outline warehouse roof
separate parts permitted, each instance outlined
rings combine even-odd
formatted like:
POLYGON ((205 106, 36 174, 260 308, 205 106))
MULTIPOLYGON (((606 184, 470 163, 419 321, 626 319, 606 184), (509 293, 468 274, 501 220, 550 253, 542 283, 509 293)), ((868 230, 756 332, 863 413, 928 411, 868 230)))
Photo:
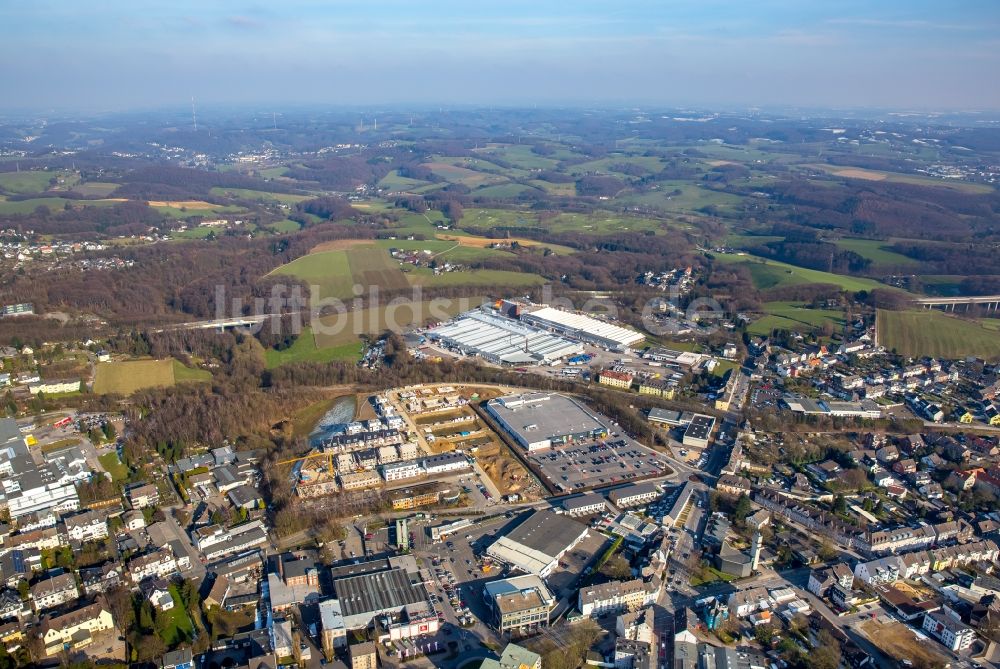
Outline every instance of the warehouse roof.
POLYGON ((580 346, 563 338, 516 321, 476 310, 464 314, 450 322, 432 329, 427 334, 432 338, 440 339, 467 352, 496 358, 509 364, 532 364, 547 360, 552 360, 582 352, 580 346))
POLYGON ((412 583, 408 574, 404 569, 395 568, 390 570, 347 577, 335 581, 334 585, 341 607, 343 615, 348 616, 398 609, 407 605, 427 601, 427 593, 422 583, 412 583))
POLYGON ((625 346, 637 343, 643 340, 644 336, 636 331, 607 323, 588 316, 560 310, 550 307, 543 307, 523 315, 522 318, 552 325, 567 332, 574 331, 579 333, 583 336, 599 337, 625 346))
POLYGON ((489 552, 496 557, 529 573, 540 573, 561 554, 578 541, 587 530, 586 526, 566 517, 547 510, 540 510, 535 512, 522 523, 490 546, 489 552))

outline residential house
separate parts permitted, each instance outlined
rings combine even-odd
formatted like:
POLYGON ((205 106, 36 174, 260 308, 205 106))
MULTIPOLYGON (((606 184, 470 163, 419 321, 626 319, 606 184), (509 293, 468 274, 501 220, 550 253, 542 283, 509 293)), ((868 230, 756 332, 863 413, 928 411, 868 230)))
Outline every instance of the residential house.
POLYGON ((46 655, 51 656, 55 655, 67 648, 76 649, 82 648, 93 642, 93 634, 114 628, 114 622, 111 614, 101 603, 95 603, 65 614, 48 619, 42 622, 41 632, 46 655))
POLYGON ((943 645, 954 652, 964 651, 970 647, 975 638, 975 634, 972 628, 942 612, 930 612, 925 615, 922 628, 943 645))
POLYGON ((45 578, 30 588, 31 598, 37 611, 53 608, 75 600, 79 597, 79 592, 74 574, 68 572, 45 578))
POLYGON ((67 536, 71 539, 79 542, 100 540, 108 537, 107 521, 103 514, 95 510, 91 510, 64 518, 67 536))
POLYGON ((631 388, 634 378, 632 374, 610 370, 603 370, 599 373, 598 380, 600 384, 622 389, 627 389, 631 388))
POLYGON ((139 485, 128 490, 126 494, 133 509, 141 509, 147 507, 156 505, 159 501, 159 492, 156 486, 151 484, 139 485))

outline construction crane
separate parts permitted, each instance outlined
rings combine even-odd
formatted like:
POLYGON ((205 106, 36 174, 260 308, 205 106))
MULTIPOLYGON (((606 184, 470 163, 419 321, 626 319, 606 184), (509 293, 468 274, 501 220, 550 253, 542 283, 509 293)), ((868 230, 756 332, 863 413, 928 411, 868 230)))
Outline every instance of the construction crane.
POLYGON ((276 465, 293 465, 300 462, 303 462, 317 458, 326 458, 328 462, 328 471, 332 473, 334 470, 333 460, 335 454, 331 451, 322 451, 308 454, 304 456, 277 462, 276 465))

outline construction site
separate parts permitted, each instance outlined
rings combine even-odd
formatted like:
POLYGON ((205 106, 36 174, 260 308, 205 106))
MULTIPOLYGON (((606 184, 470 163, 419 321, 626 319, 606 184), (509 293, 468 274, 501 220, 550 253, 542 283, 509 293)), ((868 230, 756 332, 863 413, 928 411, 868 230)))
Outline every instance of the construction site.
POLYGON ((296 496, 304 499, 324 497, 359 490, 380 489, 389 491, 394 506, 401 508, 435 505, 489 504, 496 497, 531 500, 542 498, 543 490, 539 483, 510 452, 498 435, 478 416, 470 404, 500 395, 502 391, 493 387, 440 385, 397 389, 369 397, 363 406, 372 418, 325 426, 323 432, 312 440, 313 450, 303 456, 278 462, 277 466, 288 469, 296 496), (488 483, 477 483, 475 490, 459 483, 436 487, 436 494, 395 495, 401 486, 420 486, 422 482, 467 475, 478 477, 480 473, 489 479, 488 483))

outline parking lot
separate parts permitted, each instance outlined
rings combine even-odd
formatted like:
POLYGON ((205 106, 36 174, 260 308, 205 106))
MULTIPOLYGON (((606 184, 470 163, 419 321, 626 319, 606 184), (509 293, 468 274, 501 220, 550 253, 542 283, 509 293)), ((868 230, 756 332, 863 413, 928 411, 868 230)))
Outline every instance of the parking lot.
POLYGON ((580 490, 668 474, 671 470, 660 454, 624 436, 607 440, 590 441, 564 445, 557 448, 527 454, 528 458, 535 464, 552 485, 564 491, 580 490))
MULTIPOLYGON (((454 608, 458 620, 469 613, 478 620, 490 622, 493 615, 483 597, 483 587, 486 582, 513 575, 506 566, 485 555, 486 548, 497 538, 520 523, 522 518, 512 512, 463 529, 437 544, 426 544, 417 538, 418 552, 429 556, 435 565, 435 570, 444 572, 442 586, 450 585, 451 593, 446 587, 444 594, 454 608)), ((575 594, 580 578, 611 541, 599 532, 592 532, 562 558, 557 567, 545 580, 553 594, 560 599, 575 594)), ((480 631, 478 626, 473 626, 476 631, 480 631)), ((493 635, 492 631, 482 633, 493 635)))
POLYGON ((753 407, 760 410, 769 409, 773 410, 777 407, 782 395, 781 390, 776 387, 769 381, 763 381, 752 388, 750 395, 750 402, 753 407))

